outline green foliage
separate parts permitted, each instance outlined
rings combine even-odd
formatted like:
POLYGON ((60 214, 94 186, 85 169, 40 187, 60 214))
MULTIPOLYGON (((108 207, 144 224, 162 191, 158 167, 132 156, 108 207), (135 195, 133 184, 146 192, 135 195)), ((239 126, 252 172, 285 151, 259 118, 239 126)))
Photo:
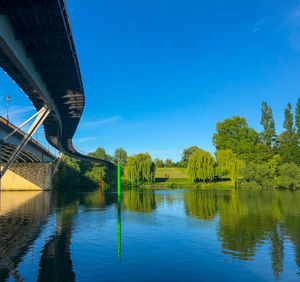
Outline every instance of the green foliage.
POLYGON ((154 163, 156 168, 160 168, 164 167, 164 163, 161 159, 157 158, 154 160, 154 163))
POLYGON ((80 170, 80 164, 79 166, 80 161, 77 160, 69 157, 65 155, 63 158, 58 171, 55 175, 53 180, 54 188, 55 190, 62 189, 69 189, 81 186, 85 184, 86 185, 92 185, 93 181, 83 175, 80 170))
POLYGON ((253 154, 255 146, 259 141, 259 134, 253 129, 249 128, 245 118, 241 118, 238 116, 234 116, 230 119, 226 119, 222 122, 218 122, 216 126, 216 132, 213 136, 213 143, 217 150, 225 150, 229 149, 236 154, 238 158, 245 160, 247 162, 249 158, 253 154))
POLYGON ((167 168, 174 167, 175 166, 171 159, 166 159, 164 165, 164 167, 169 167, 167 168))
POLYGON ((282 160, 279 154, 277 154, 273 156, 272 159, 269 160, 268 164, 270 169, 270 173, 271 177, 275 180, 277 180, 279 175, 279 168, 282 163, 282 160))
POLYGON ((87 155, 95 158, 111 161, 114 159, 110 156, 110 155, 106 153, 104 148, 97 148, 95 152, 90 153, 87 155))
POLYGON ((300 189, 300 167, 293 163, 287 163, 281 164, 282 162, 279 155, 275 155, 272 159, 268 164, 257 164, 251 163, 246 166, 242 171, 244 178, 241 187, 244 188, 256 188, 260 189, 262 188, 266 189, 273 188, 284 188, 293 190, 300 189))
POLYGON ((117 161, 120 161, 120 165, 122 169, 123 168, 126 166, 127 162, 127 157, 128 159, 127 153, 123 148, 119 148, 114 151, 114 153, 113 160, 115 164, 119 162, 117 161))
POLYGON ((289 102, 284 112, 285 116, 283 127, 285 129, 279 137, 280 146, 279 147, 279 153, 283 161, 287 163, 293 162, 300 166, 300 154, 299 139, 300 111, 300 98, 297 104, 295 115, 295 128, 293 125, 293 120, 292 107, 289 102))
POLYGON ((267 164, 261 164, 249 163, 248 165, 241 170, 241 172, 244 178, 244 180, 241 185, 242 188, 273 188, 274 184, 269 165, 267 164))
MULTIPOLYGON (((116 169, 113 167, 100 166, 99 164, 91 162, 86 161, 82 161, 71 158, 67 156, 64 156, 57 173, 54 178, 54 185, 55 189, 62 191, 71 188, 75 188, 75 187, 87 189, 93 188, 99 186, 100 178, 100 173, 102 170, 103 184, 103 189, 114 187, 116 186, 116 169)), ((111 160, 110 156, 106 154, 104 149, 99 148, 94 152, 87 155, 107 160, 111 160)))
POLYGON ((297 139, 295 129, 293 125, 293 120, 292 107, 290 103, 289 102, 284 112, 285 117, 283 126, 285 129, 285 131, 281 134, 280 139, 281 143, 284 143, 289 145, 293 145, 297 144, 297 139))
POLYGON ((187 174, 191 180, 195 182, 196 181, 202 180, 204 182, 207 180, 211 181, 214 179, 215 173, 215 167, 214 169, 215 164, 215 160, 211 155, 210 153, 205 151, 201 149, 197 149, 189 158, 187 169, 187 174))
POLYGON ((285 188, 293 190, 298 189, 300 189, 300 167, 293 163, 285 163, 279 167, 279 173, 278 182, 277 182, 279 187, 281 188, 285 188))
POLYGON ((275 127, 275 123, 273 118, 271 106, 270 108, 265 101, 262 104, 262 115, 261 120, 260 122, 264 129, 262 133, 262 138, 264 142, 267 146, 271 146, 273 142, 274 142, 276 138, 275 127))
POLYGON ((195 151, 199 149, 197 146, 192 146, 188 148, 183 150, 181 162, 181 164, 183 167, 187 167, 189 158, 195 151))
POLYGON ((155 181, 155 166, 153 162, 149 153, 142 153, 128 157, 127 164, 125 168, 125 178, 130 181, 132 182, 130 183, 136 184, 141 182, 145 182, 152 183, 155 181))
POLYGON ((296 145, 282 144, 281 145, 279 148, 279 153, 283 161, 283 162, 288 163, 293 162, 297 164, 298 165, 300 165, 300 147, 296 145))
POLYGON ((274 153, 271 147, 263 143, 257 143, 253 148, 247 157, 246 160, 248 162, 264 163, 267 162, 273 157, 274 153))
POLYGON ((298 98, 298 100, 295 112, 295 124, 297 136, 298 145, 299 145, 300 139, 300 98, 298 98))
POLYGON ((237 185, 240 174, 241 169, 245 166, 245 162, 242 160, 238 159, 234 153, 230 150, 220 150, 216 152, 217 165, 216 168, 216 175, 220 176, 221 177, 227 175, 229 176, 234 184, 237 185))

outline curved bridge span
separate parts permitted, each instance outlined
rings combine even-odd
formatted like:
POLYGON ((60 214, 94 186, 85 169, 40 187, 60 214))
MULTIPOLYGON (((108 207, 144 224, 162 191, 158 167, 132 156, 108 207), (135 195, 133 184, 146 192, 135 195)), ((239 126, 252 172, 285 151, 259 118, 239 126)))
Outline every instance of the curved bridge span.
POLYGON ((107 165, 115 165, 108 161, 89 157, 77 152, 72 143, 72 139, 75 133, 85 105, 85 99, 80 70, 66 6, 65 0, 0 0, 0 65, 4 70, 20 87, 26 94, 33 104, 37 111, 41 111, 44 107, 47 111, 42 120, 47 141, 58 150, 72 157, 85 160, 97 162, 107 165))

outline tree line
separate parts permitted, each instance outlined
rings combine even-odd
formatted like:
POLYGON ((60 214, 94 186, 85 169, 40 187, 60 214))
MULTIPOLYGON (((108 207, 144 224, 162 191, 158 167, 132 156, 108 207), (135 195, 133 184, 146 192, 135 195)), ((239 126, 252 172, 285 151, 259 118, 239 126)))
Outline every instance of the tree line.
POLYGON ((235 186, 246 189, 251 188, 277 188, 300 189, 300 99, 299 97, 295 110, 295 117, 293 114, 291 105, 289 102, 284 111, 283 133, 276 134, 275 125, 271 107, 265 101, 262 103, 260 123, 264 130, 260 133, 249 127, 246 119, 238 116, 234 116, 216 124, 216 132, 213 136, 213 143, 216 148, 215 158, 208 152, 192 147, 195 151, 188 157, 187 173, 193 181, 210 181, 218 177, 227 177, 231 179, 235 186))

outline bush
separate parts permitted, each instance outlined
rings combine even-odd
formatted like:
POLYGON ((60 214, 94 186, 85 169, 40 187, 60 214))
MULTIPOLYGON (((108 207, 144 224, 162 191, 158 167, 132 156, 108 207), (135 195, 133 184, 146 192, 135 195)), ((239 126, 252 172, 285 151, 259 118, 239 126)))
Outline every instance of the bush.
POLYGON ((279 167, 279 176, 277 182, 278 187, 281 188, 285 188, 293 190, 298 189, 300 189, 300 167, 293 163, 285 163, 279 167))
POLYGON ((256 181, 251 180, 248 182, 245 181, 241 182, 240 188, 243 189, 247 189, 258 190, 262 188, 260 185, 258 185, 256 181))
POLYGON ((268 164, 259 164, 251 163, 246 166, 246 167, 242 169, 242 173, 244 177, 244 178, 241 185, 244 188, 250 189, 250 187, 257 189, 258 187, 268 189, 268 188, 272 188, 275 186, 273 182, 273 178, 272 178, 268 164))

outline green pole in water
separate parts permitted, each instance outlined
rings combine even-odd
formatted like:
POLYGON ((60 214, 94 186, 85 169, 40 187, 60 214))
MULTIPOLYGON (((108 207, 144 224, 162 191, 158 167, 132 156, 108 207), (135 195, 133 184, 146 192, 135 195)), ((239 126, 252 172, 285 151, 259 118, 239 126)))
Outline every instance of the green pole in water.
POLYGON ((117 165, 117 169, 118 185, 118 201, 120 204, 121 198, 121 172, 120 167, 120 163, 119 161, 117 165))
POLYGON ((118 256, 120 260, 121 258, 121 204, 119 201, 118 206, 118 256))
POLYGON ((118 160, 117 169, 118 187, 118 256, 120 260, 121 258, 121 174, 120 163, 118 160))

